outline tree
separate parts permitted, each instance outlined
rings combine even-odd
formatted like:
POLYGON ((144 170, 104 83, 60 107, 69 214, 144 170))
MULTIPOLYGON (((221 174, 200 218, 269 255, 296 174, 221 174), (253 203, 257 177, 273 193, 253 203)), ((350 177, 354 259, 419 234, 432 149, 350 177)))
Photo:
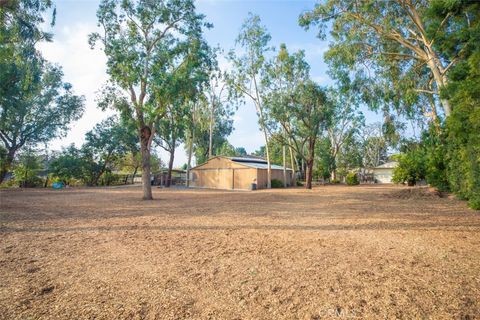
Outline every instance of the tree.
POLYGON ((51 1, 44 1, 23 0, 19 1, 7 1, 0 6, 0 71, 0 136, 0 141, 8 151, 0 169, 0 183, 2 182, 14 159, 16 153, 26 145, 34 146, 39 143, 46 142, 65 133, 69 123, 78 119, 83 114, 83 98, 74 95, 70 84, 64 83, 62 79, 63 75, 61 68, 45 61, 35 47, 38 42, 44 40, 51 41, 52 35, 42 31, 38 26, 45 22, 42 15, 52 6, 51 1))
POLYGON ((15 182, 19 183, 20 187, 31 187, 40 186, 42 183, 41 179, 37 176, 42 167, 40 160, 37 154, 33 150, 29 149, 22 153, 21 153, 13 171, 15 182))
POLYGON ((265 66, 265 54, 272 49, 267 45, 271 38, 265 27, 261 25, 261 21, 259 16, 249 13, 236 40, 236 44, 241 46, 246 51, 243 55, 237 56, 231 51, 229 57, 233 64, 234 68, 229 76, 229 82, 238 92, 250 98, 254 104, 259 120, 260 127, 264 135, 266 151, 265 154, 268 166, 267 173, 267 188, 271 188, 271 168, 270 155, 268 145, 269 138, 262 96, 263 92, 261 77, 265 66))
MULTIPOLYGON (((456 65, 463 54, 466 46, 464 39, 450 46, 449 50, 438 51, 435 44, 450 30, 459 24, 467 25, 470 19, 469 14, 455 17, 451 12, 445 11, 435 19, 429 17, 429 6, 441 3, 443 1, 430 1, 396 0, 392 1, 358 0, 329 0, 321 4, 317 4, 313 10, 300 16, 300 24, 307 28, 313 25, 320 27, 319 37, 324 38, 327 24, 332 23, 332 34, 334 41, 326 54, 326 58, 330 65, 339 72, 344 74, 355 70, 355 79, 378 84, 385 80, 384 84, 376 87, 380 90, 364 90, 367 101, 377 94, 383 100, 390 99, 396 102, 396 107, 403 107, 417 103, 420 95, 426 95, 431 102, 429 116, 437 118, 436 101, 440 100, 445 116, 450 116, 452 108, 449 101, 441 94, 447 86, 449 70, 456 65), (393 90, 383 90, 386 94, 380 93, 381 89, 387 89, 389 85, 393 90)), ((422 108, 421 103, 416 106, 422 108)))
MULTIPOLYGON (((267 103, 268 127, 275 135, 276 139, 284 145, 288 145, 296 154, 304 159, 307 163, 306 188, 312 188, 313 166, 316 140, 321 132, 326 128, 330 121, 331 109, 327 101, 325 90, 309 79, 309 67, 304 58, 304 53, 300 51, 294 54, 289 54, 285 45, 281 45, 279 53, 267 67, 268 76, 264 80, 265 86, 269 89, 266 93, 264 99, 267 103)), ((293 160, 293 151, 289 157, 293 160)))
POLYGON ((153 200, 150 179, 150 157, 152 141, 157 121, 162 118, 167 104, 171 101, 171 95, 164 93, 172 88, 171 81, 175 81, 176 76, 188 69, 188 64, 198 59, 198 52, 203 46, 202 32, 204 27, 210 27, 204 21, 204 16, 196 13, 194 4, 192 0, 185 0, 181 1, 171 0, 164 1, 132 0, 102 0, 97 13, 98 22, 103 28, 103 34, 95 33, 90 35, 89 41, 93 48, 99 40, 108 59, 107 66, 107 71, 110 76, 111 81, 129 95, 128 113, 135 121, 140 142, 142 158, 142 168, 143 200, 153 200))
POLYGON ((330 142, 331 149, 330 151, 333 162, 331 174, 331 179, 337 179, 336 171, 339 153, 342 151, 342 147, 360 130, 364 122, 364 118, 362 113, 357 111, 358 102, 354 98, 352 95, 353 91, 343 91, 339 88, 329 91, 329 97, 333 104, 334 111, 333 112, 332 125, 328 127, 327 131, 330 142))
POLYGON ((72 180, 86 180, 84 174, 84 160, 80 150, 76 148, 74 144, 62 149, 59 154, 54 155, 49 165, 49 171, 52 176, 67 185, 71 184, 72 180))
POLYGON ((158 123, 156 132, 157 131, 159 137, 157 144, 162 148, 169 153, 169 157, 167 179, 165 186, 170 188, 171 180, 171 176, 173 167, 175 152, 176 149, 184 139, 185 135, 185 119, 189 111, 187 108, 188 104, 186 104, 181 101, 178 101, 167 105, 166 112, 163 118, 158 123))
POLYGON ((383 163, 387 160, 387 151, 388 145, 387 140, 384 136, 381 123, 377 122, 366 126, 362 131, 361 138, 362 136, 363 156, 363 165, 366 167, 375 167, 383 163))
POLYGON ((217 115, 219 114, 228 119, 228 118, 232 116, 236 107, 236 103, 240 101, 237 92, 234 88, 230 87, 227 81, 227 74, 218 68, 218 60, 219 48, 212 50, 212 56, 214 59, 214 68, 212 68, 210 72, 208 85, 205 88, 205 94, 209 107, 209 137, 208 158, 212 157, 214 154, 214 145, 213 141, 214 129, 216 125, 217 115))
MULTIPOLYGON (((305 60, 304 52, 302 50, 292 54, 289 53, 285 44, 281 44, 279 52, 272 60, 268 62, 263 83, 267 89, 263 99, 266 101, 266 112, 270 121, 267 123, 270 130, 276 130, 279 122, 282 122, 282 126, 286 128, 292 126, 289 107, 293 102, 296 92, 300 83, 308 80, 310 67, 305 60)), ((295 183, 295 173, 294 150, 292 147, 292 141, 288 141, 291 143, 281 145, 283 150, 287 144, 289 147, 289 153, 291 169, 292 169, 293 183, 295 183)), ((279 142, 285 139, 285 128, 276 133, 273 137, 280 138, 279 142)), ((286 157, 283 157, 283 164, 285 168, 286 157)), ((284 170, 284 181, 287 173, 284 170)))
POLYGON ((82 147, 82 151, 85 157, 91 161, 93 170, 89 184, 94 185, 98 185, 101 177, 107 170, 111 171, 113 164, 123 157, 124 157, 128 150, 127 143, 129 142, 131 135, 128 128, 119 123, 117 118, 113 116, 101 122, 94 127, 94 129, 86 133, 86 142, 82 147))
MULTIPOLYGON (((200 164, 206 162, 208 159, 210 146, 209 148, 210 135, 209 134, 208 105, 202 103, 198 106, 199 114, 198 121, 195 130, 194 139, 196 164, 200 164), (203 112, 207 110, 207 113, 203 112)), ((213 155, 218 154, 218 151, 221 147, 233 130, 233 121, 230 116, 224 113, 215 113, 215 125, 213 128, 212 145, 213 155)))

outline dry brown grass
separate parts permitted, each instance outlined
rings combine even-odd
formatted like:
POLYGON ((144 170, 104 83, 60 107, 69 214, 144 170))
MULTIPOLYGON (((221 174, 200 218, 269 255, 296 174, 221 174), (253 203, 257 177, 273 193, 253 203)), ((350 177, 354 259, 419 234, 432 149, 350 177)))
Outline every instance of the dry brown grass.
POLYGON ((155 190, 155 201, 141 202, 139 188, 0 191, 0 318, 85 319, 184 319, 260 319, 391 318, 474 319, 480 317, 480 216, 455 199, 432 196, 405 196, 406 189, 389 186, 326 186, 307 191, 301 189, 242 192, 195 190, 155 190))

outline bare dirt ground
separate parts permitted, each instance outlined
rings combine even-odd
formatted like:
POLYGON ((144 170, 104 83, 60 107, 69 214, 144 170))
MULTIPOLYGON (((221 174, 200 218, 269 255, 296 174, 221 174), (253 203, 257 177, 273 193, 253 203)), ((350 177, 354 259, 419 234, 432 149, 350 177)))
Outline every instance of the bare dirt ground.
POLYGON ((302 189, 243 192, 154 189, 155 201, 142 202, 139 188, 44 190, 9 190, 0 192, 0 318, 9 319, 292 319, 356 318, 381 319, 387 318, 480 319, 480 213, 467 209, 465 203, 451 198, 443 198, 423 192, 415 196, 404 188, 389 186, 326 186, 307 191, 302 189))

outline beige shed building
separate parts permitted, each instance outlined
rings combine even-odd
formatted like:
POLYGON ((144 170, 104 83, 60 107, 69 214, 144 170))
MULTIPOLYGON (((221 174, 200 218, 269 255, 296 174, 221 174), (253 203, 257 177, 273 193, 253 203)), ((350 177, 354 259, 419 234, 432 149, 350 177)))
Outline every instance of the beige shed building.
MULTIPOLYGON (((251 190, 253 182, 258 189, 267 188, 267 170, 268 166, 266 161, 260 158, 246 157, 228 157, 218 156, 210 159, 206 162, 191 169, 189 178, 191 187, 220 189, 235 190, 251 190)), ((283 177, 284 168, 280 166, 271 164, 272 178, 283 182, 283 177)), ((292 169, 286 168, 287 178, 287 185, 291 185, 292 179, 292 169)))

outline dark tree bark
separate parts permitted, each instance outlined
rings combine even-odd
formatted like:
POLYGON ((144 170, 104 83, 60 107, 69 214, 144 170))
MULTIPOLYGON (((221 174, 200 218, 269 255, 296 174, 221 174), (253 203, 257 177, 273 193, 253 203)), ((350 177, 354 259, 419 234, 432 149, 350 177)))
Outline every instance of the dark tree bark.
POLYGON ((16 149, 14 148, 9 148, 7 155, 4 162, 3 162, 1 167, 0 170, 0 183, 2 183, 6 176, 6 175, 12 164, 14 159, 16 149))
POLYGON ((146 126, 141 129, 140 137, 141 135, 140 142, 141 146, 142 166, 142 180, 143 196, 143 200, 153 200, 151 185, 151 174, 150 155, 151 133, 151 129, 146 126))
POLYGON ((170 153, 169 163, 168 167, 167 180, 165 185, 166 187, 170 187, 171 186, 172 172, 174 160, 175 146, 175 142, 174 140, 170 153))
POLYGON ((314 152, 316 139, 314 138, 310 138, 309 141, 309 152, 308 156, 306 160, 306 186, 305 184, 306 189, 312 189, 313 170, 314 158, 314 152))

